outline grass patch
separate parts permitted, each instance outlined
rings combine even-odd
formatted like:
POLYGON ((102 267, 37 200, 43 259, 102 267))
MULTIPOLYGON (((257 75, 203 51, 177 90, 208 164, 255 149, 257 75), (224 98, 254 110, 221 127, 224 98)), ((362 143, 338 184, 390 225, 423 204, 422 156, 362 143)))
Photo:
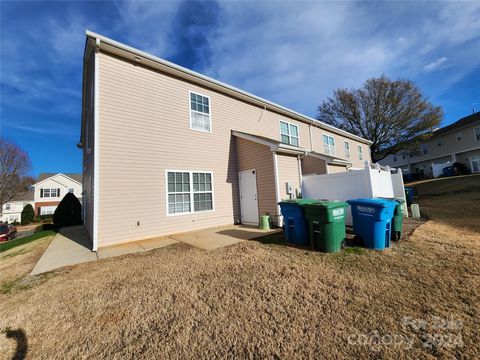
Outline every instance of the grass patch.
POLYGON ((5 282, 0 285, 0 293, 5 294, 6 294, 10 293, 12 289, 17 283, 19 279, 17 277, 16 279, 10 280, 5 282))
POLYGON ((348 255, 364 255, 368 253, 368 251, 366 248, 360 247, 347 247, 343 249, 343 254, 348 255))
POLYGON ((46 231, 42 231, 26 237, 14 240, 9 241, 1 244, 0 247, 0 253, 4 252, 15 247, 26 244, 44 237, 56 235, 56 232, 52 230, 48 230, 46 231))

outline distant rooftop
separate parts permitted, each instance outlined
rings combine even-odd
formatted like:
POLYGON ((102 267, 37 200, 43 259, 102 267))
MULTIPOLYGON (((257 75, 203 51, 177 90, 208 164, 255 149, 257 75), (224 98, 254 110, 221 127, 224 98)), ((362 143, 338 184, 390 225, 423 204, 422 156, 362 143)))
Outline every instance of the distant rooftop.
POLYGON ((440 135, 453 130, 463 127, 468 126, 480 121, 480 112, 475 112, 477 113, 472 114, 461 119, 449 125, 434 131, 433 134, 435 136, 440 135))
MULTIPOLYGON (((82 183, 82 174, 66 173, 61 173, 62 174, 80 183, 82 183)), ((37 183, 42 181, 46 179, 56 175, 60 173, 57 173, 40 173, 36 181, 37 183)))

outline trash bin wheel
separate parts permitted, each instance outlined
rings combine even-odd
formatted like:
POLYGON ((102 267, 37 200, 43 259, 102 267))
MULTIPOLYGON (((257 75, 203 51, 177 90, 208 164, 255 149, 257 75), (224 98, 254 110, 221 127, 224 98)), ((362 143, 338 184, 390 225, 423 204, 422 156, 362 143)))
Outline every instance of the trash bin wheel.
POLYGON ((343 239, 341 242, 341 247, 342 249, 346 247, 346 239, 343 239))
POLYGON ((395 241, 399 241, 401 238, 401 232, 397 232, 399 231, 395 232, 394 232, 393 236, 393 240, 395 241))

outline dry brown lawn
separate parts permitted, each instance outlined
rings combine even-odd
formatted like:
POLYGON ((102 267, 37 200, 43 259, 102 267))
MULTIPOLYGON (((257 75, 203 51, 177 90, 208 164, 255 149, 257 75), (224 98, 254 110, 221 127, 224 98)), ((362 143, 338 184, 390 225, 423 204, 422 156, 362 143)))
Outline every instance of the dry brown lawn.
POLYGON ((411 236, 383 252, 348 249, 337 255, 329 255, 273 244, 252 241, 209 252, 179 244, 145 253, 134 254, 80 265, 33 278, 27 277, 6 294, 0 294, 0 352, 7 358, 23 352, 31 359, 142 358, 152 359, 273 358, 291 359, 296 358, 459 358, 472 359, 480 357, 479 333, 480 273, 480 191, 420 199, 421 208, 431 220, 419 226, 411 236))

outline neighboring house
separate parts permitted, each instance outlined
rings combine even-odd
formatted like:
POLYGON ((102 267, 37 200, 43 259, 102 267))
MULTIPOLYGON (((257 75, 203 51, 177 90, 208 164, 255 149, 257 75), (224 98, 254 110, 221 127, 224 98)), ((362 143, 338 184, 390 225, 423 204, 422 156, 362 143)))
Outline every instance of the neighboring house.
POLYGON ((210 227, 236 223, 257 225, 259 216, 268 213, 275 224, 282 224, 278 204, 280 200, 296 196, 300 190, 302 175, 345 171, 349 168, 364 168, 364 161, 370 161, 369 141, 220 82, 94 33, 88 31, 84 57, 82 118, 80 145, 83 151, 84 224, 91 239, 93 250, 108 245, 210 227))
POLYGON ((24 207, 28 204, 34 206, 34 191, 29 191, 27 192, 23 192, 16 195, 13 199, 6 203, 2 207, 2 212, 1 221, 10 223, 15 222, 21 222, 21 213, 24 207))
POLYGON ((36 215, 48 215, 53 214, 59 203, 67 193, 73 193, 81 202, 82 198, 82 174, 41 173, 38 178, 36 183, 33 185, 34 189, 34 207, 36 215))
POLYGON ((476 113, 463 118, 448 126, 435 130, 429 138, 424 142, 420 144, 418 149, 414 152, 402 151, 396 154, 389 155, 379 163, 383 165, 388 165, 395 168, 401 168, 405 174, 417 174, 421 177, 429 178, 433 177, 433 166, 436 164, 451 164, 459 162, 465 165, 474 173, 480 172, 480 113, 476 113))

